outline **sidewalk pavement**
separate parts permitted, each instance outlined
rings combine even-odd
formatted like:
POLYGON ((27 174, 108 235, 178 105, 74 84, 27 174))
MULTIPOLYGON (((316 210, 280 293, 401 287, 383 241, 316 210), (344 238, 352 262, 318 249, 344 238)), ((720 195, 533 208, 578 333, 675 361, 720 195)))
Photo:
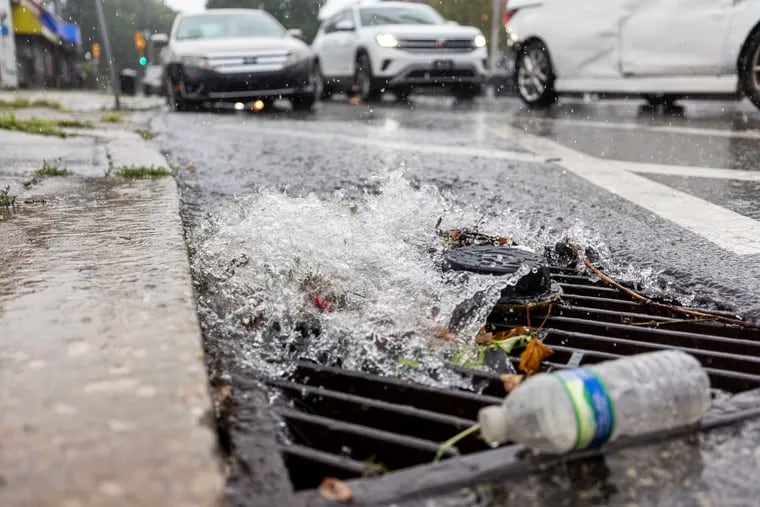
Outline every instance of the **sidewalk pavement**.
MULTIPOLYGON (((122 166, 167 166, 165 158, 135 131, 144 127, 145 115, 133 114, 118 123, 104 123, 100 109, 109 102, 108 96, 78 93, 35 96, 60 102, 67 112, 47 108, 15 109, 17 118, 50 118, 73 117, 95 123, 93 129, 65 130, 75 137, 59 138, 0 130, 0 190, 16 196, 16 208, 0 208, 0 506, 205 506, 222 504, 223 480, 187 256, 179 214, 177 187, 173 178, 128 181, 113 174, 122 166), (68 171, 65 176, 35 176, 45 161, 68 171)), ((0 100, 13 100, 14 96, 0 92, 0 100)))

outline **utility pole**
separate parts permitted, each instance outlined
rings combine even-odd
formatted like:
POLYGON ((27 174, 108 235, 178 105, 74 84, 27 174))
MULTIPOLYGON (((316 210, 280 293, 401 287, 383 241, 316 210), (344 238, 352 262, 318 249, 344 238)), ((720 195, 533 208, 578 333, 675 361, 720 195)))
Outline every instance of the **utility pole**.
POLYGON ((101 36, 103 40, 103 47, 109 68, 112 89, 114 96, 116 110, 120 110, 120 83, 118 82, 111 51, 111 47, 103 9, 102 0, 94 0, 100 28, 101 36))
POLYGON ((492 76, 495 73, 497 62, 498 42, 501 29, 500 25, 501 19, 501 7, 505 0, 492 0, 491 28, 490 41, 490 52, 489 65, 492 76))

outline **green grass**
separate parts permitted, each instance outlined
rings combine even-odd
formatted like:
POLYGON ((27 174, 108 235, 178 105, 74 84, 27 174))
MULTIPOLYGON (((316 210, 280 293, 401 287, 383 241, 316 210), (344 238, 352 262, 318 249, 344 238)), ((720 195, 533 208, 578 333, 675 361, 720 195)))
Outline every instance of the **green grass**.
POLYGON ((147 179, 157 179, 167 177, 176 176, 176 172, 163 167, 149 166, 127 166, 116 169, 113 175, 130 180, 147 179))
POLYGON ((10 194, 10 186, 6 186, 6 188, 0 191, 0 208, 6 208, 6 209, 15 207, 16 200, 16 196, 10 194))
POLYGON ((93 129, 95 126, 92 122, 69 119, 63 120, 55 120, 55 121, 59 127, 66 128, 93 129))
POLYGON ((101 115, 101 121, 111 123, 120 123, 124 121, 125 117, 124 113, 114 112, 106 112, 101 115))
POLYGON ((145 140, 151 140, 155 138, 158 134, 147 129, 139 129, 135 132, 139 135, 145 140))
POLYGON ((12 112, 4 116, 0 116, 0 129, 50 136, 67 137, 67 135, 61 128, 94 128, 93 123, 76 120, 52 120, 36 118, 22 119, 18 119, 12 112))
POLYGON ((60 103, 44 99, 32 100, 25 98, 19 97, 9 101, 0 99, 0 108, 11 108, 15 109, 22 108, 48 108, 56 110, 64 110, 60 103))
POLYGON ((46 161, 43 161, 43 165, 41 169, 37 170, 33 175, 40 177, 62 177, 68 175, 68 169, 62 168, 56 164, 51 164, 46 161))

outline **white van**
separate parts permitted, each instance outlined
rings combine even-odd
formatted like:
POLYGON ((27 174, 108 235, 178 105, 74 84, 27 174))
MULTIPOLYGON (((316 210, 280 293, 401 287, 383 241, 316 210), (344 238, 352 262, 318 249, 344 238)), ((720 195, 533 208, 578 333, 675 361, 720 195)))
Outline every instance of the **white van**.
POLYGON ((520 97, 530 106, 546 106, 554 102, 558 94, 590 92, 606 95, 643 96, 652 104, 671 103, 679 98, 713 96, 740 98, 745 95, 760 109, 760 0, 508 0, 504 22, 507 33, 507 44, 515 53, 515 80, 520 97))

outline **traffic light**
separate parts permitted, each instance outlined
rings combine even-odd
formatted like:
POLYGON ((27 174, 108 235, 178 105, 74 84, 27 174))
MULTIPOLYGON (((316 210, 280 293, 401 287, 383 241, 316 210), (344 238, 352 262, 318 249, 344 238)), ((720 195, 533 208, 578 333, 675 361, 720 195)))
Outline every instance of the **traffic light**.
POLYGON ((139 62, 140 66, 144 66, 147 65, 147 59, 145 56, 141 56, 139 59, 139 62))
POLYGON ((92 46, 92 56, 94 60, 100 60, 101 54, 101 45, 98 43, 93 43, 92 46))
POLYGON ((134 33, 134 42, 135 48, 139 51, 144 51, 146 44, 145 37, 142 32, 138 31, 134 33))

